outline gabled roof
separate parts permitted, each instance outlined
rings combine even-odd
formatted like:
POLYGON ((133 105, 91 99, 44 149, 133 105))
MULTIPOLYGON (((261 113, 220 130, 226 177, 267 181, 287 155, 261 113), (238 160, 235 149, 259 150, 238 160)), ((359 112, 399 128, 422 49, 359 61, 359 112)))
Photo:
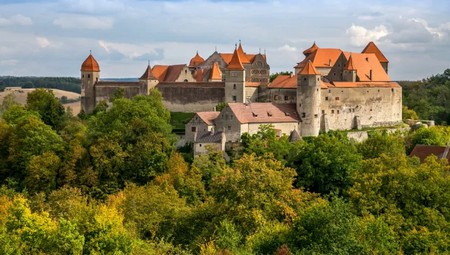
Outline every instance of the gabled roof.
POLYGON ((189 66, 196 66, 204 62, 204 59, 198 54, 198 50, 196 54, 190 61, 189 66))
POLYGON ((299 75, 320 75, 320 74, 315 68, 310 60, 306 63, 306 65, 299 73, 299 75))
POLYGON ((390 81, 390 79, 386 72, 375 55, 375 54, 352 53, 351 58, 353 67, 356 71, 357 76, 359 81, 363 82, 366 81, 390 81))
POLYGON ((220 112, 216 111, 209 111, 207 112, 197 112, 196 115, 204 122, 208 125, 212 125, 214 124, 214 120, 219 116, 220 112))
POLYGON ((275 123, 298 122, 299 118, 297 113, 295 104, 285 104, 263 103, 253 103, 249 104, 239 103, 229 103, 228 106, 237 119, 241 124, 246 123, 275 123))
POLYGON ((142 80, 152 80, 156 79, 154 75, 153 74, 152 69, 149 64, 146 70, 143 75, 138 79, 142 80))
POLYGON ((181 72, 186 65, 185 64, 182 64, 178 65, 155 65, 152 70, 154 76, 161 82, 173 82, 179 77, 181 72))
POLYGON ((367 46, 365 47, 361 53, 370 53, 374 54, 381 63, 386 63, 390 62, 388 60, 379 49, 375 44, 376 43, 372 42, 373 41, 369 42, 367 46))
POLYGON ((290 89, 296 89, 297 87, 297 76, 285 75, 278 75, 272 82, 268 87, 271 88, 290 89))
POLYGON ((415 156, 419 158, 422 163, 428 156, 434 155, 441 159, 446 158, 450 164, 450 146, 441 146, 427 145, 423 145, 417 144, 412 151, 409 156, 415 156))
POLYGON ((211 69, 210 80, 215 81, 221 81, 222 79, 222 73, 217 62, 215 62, 212 67, 211 69))
POLYGON ((96 72, 100 72, 99 64, 98 63, 92 55, 91 53, 85 60, 82 64, 81 67, 81 71, 96 72))
POLYGON ((236 48, 231 59, 227 67, 227 69, 232 70, 244 70, 244 68, 243 66, 239 55, 237 50, 236 48))
POLYGON ((331 48, 318 48, 318 49, 308 56, 302 61, 297 64, 296 68, 301 68, 305 66, 308 61, 311 61, 316 68, 321 68, 319 67, 325 68, 329 67, 330 69, 334 65, 339 57, 343 51, 339 49, 331 48))
POLYGON ((309 48, 303 51, 303 53, 306 57, 307 56, 315 51, 319 48, 316 44, 315 41, 312 46, 309 48))
POLYGON ((222 143, 223 136, 223 132, 221 131, 215 131, 217 132, 211 131, 199 131, 196 137, 195 143, 222 143))
POLYGON ((347 70, 352 71, 357 69, 354 66, 352 57, 350 56, 348 60, 346 66, 345 64, 344 70, 347 70))

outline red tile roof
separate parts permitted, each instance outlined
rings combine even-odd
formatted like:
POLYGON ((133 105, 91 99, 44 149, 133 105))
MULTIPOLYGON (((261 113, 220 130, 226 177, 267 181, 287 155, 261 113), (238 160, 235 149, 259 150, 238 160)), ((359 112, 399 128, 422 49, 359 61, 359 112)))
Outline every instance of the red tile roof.
POLYGON ((290 89, 296 89, 297 87, 297 76, 283 75, 278 75, 272 82, 268 87, 271 88, 290 89))
POLYGON ((196 66, 204 62, 204 59, 198 54, 198 50, 196 54, 190 61, 189 66, 196 66))
POLYGON ((100 72, 99 64, 98 63, 92 55, 91 53, 85 60, 82 64, 81 67, 81 71, 96 72, 100 72))
POLYGON ((378 60, 382 63, 386 63, 390 62, 388 60, 379 49, 375 44, 376 43, 372 42, 373 41, 369 42, 367 46, 365 47, 361 53, 370 53, 375 54, 378 60))
POLYGON ((310 60, 309 59, 305 66, 299 73, 301 75, 320 75, 320 74, 315 68, 310 60))
POLYGON ((345 64, 344 70, 347 70, 352 71, 357 69, 354 67, 353 60, 350 54, 350 58, 349 56, 346 66, 345 64))
POLYGON ((263 103, 253 103, 249 104, 239 103, 229 103, 228 106, 236 117, 240 123, 277 123, 298 122, 299 118, 297 113, 295 104, 285 104, 263 103))
POLYGON ((331 68, 336 62, 342 52, 342 50, 333 48, 319 48, 316 50, 302 61, 297 64, 296 68, 301 68, 305 66, 308 61, 311 61, 316 68, 321 67, 329 67, 331 68))
POLYGON ((152 69, 152 71, 155 77, 160 81, 164 81, 165 75, 166 77, 167 69, 170 67, 167 65, 154 65, 152 69))
POLYGON ((207 112, 197 112, 196 115, 208 125, 212 125, 214 124, 214 120, 219 116, 220 112, 216 111, 211 111, 207 112))
POLYGON ((335 87, 342 88, 366 87, 372 87, 387 88, 385 87, 394 88, 399 88, 400 86, 397 82, 389 81, 385 81, 379 82, 375 81, 357 82, 346 82, 334 81, 330 83, 323 83, 322 89, 323 88, 331 88, 335 87))
POLYGON ((409 156, 415 156, 419 158, 422 163, 428 156, 434 155, 438 157, 439 158, 446 158, 450 164, 450 154, 449 149, 450 151, 450 146, 445 147, 445 146, 424 145, 421 145, 417 144, 412 151, 409 156))
POLYGON ((244 70, 244 68, 241 61, 239 54, 237 49, 236 48, 231 59, 227 67, 227 69, 232 70, 244 70))
POLYGON ((351 57, 352 61, 352 65, 357 72, 357 76, 360 81, 390 81, 389 77, 377 58, 374 54, 352 53, 351 57))
POLYGON ((152 70, 153 74, 160 82, 164 81, 165 82, 174 82, 179 76, 182 70, 186 65, 185 64, 182 64, 178 65, 155 65, 152 70))
POLYGON ((140 80, 153 80, 157 78, 154 76, 151 68, 149 64, 146 70, 142 76, 141 75, 140 80))
POLYGON ((211 70, 210 80, 215 81, 222 81, 222 73, 217 62, 215 62, 212 67, 211 70))
POLYGON ((309 48, 303 51, 303 54, 306 56, 312 53, 318 49, 319 48, 316 44, 315 41, 312 46, 309 48))

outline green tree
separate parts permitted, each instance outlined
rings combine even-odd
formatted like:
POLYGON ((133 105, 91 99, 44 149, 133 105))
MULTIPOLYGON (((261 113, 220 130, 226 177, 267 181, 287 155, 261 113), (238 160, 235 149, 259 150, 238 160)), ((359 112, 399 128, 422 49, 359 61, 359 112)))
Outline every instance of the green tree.
POLYGON ((55 129, 60 129, 62 126, 65 119, 65 111, 63 106, 59 99, 55 97, 52 90, 46 89, 37 89, 27 95, 27 101, 26 108, 30 110, 38 112, 40 116, 44 123, 50 126, 55 129))
POLYGON ((389 134, 386 132, 370 132, 368 139, 357 145, 358 152, 362 154, 362 156, 366 159, 374 158, 378 157, 382 154, 395 155, 401 156, 405 154, 405 147, 404 142, 405 144, 404 138, 399 134, 389 134))

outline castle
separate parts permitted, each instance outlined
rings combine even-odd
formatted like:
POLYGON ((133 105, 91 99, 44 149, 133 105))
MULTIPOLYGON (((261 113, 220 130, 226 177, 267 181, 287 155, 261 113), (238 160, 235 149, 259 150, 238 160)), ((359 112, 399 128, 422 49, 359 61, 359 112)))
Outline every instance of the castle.
POLYGON ((148 93, 149 89, 155 88, 161 91, 164 105, 172 111, 197 112, 185 127, 186 141, 201 145, 200 141, 207 141, 213 144, 239 140, 243 132, 256 133, 261 124, 272 124, 280 136, 287 133, 293 140, 303 136, 316 136, 321 132, 332 130, 345 130, 397 125, 402 121, 402 98, 401 87, 388 76, 388 60, 372 41, 360 53, 348 52, 333 48, 319 48, 315 43, 303 52, 305 58, 294 67, 294 75, 279 75, 273 82, 269 83, 270 67, 264 54, 246 54, 240 42, 233 53, 221 53, 215 52, 205 60, 197 52, 188 65, 158 66, 148 67, 138 81, 125 83, 99 80, 99 66, 91 54, 82 65, 82 109, 86 112, 91 112, 99 101, 106 99, 118 88, 123 88, 127 97, 148 93), (220 112, 213 111, 214 107, 223 101, 229 104, 220 112))
POLYGON ((91 53, 81 65, 81 109, 87 113, 91 113, 100 101, 109 99, 118 88, 123 89, 125 96, 129 98, 138 94, 147 94, 150 89, 157 88, 162 94, 164 106, 174 112, 185 112, 212 111, 218 103, 229 102, 255 102, 259 100, 260 93, 259 88, 269 83, 270 67, 267 63, 265 54, 246 54, 240 41, 233 53, 220 53, 216 51, 205 60, 197 52, 188 64, 168 65, 156 65, 151 68, 149 64, 144 73, 137 81, 129 82, 100 79, 100 66, 91 53))

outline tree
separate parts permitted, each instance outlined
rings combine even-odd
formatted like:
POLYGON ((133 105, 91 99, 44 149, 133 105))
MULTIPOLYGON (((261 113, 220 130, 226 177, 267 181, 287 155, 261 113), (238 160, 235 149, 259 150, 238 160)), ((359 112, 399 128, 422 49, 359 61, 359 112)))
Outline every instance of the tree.
POLYGON ((389 134, 386 132, 370 132, 368 139, 357 145, 358 152, 362 154, 365 159, 376 158, 382 154, 395 155, 401 156, 405 154, 404 138, 399 134, 389 134))
POLYGON ((44 123, 48 125, 57 130, 61 128, 64 121, 65 113, 64 107, 58 98, 55 97, 52 90, 46 89, 37 89, 27 95, 27 102, 26 107, 28 110, 32 110, 38 112, 40 116, 44 123))
POLYGON ((308 190, 326 195, 335 192, 340 193, 352 185, 352 173, 360 168, 362 157, 357 151, 355 145, 345 137, 331 134, 325 134, 314 138, 310 138, 306 145, 298 150, 291 157, 289 165, 295 168, 298 175, 296 183, 296 187, 303 187, 308 190))

